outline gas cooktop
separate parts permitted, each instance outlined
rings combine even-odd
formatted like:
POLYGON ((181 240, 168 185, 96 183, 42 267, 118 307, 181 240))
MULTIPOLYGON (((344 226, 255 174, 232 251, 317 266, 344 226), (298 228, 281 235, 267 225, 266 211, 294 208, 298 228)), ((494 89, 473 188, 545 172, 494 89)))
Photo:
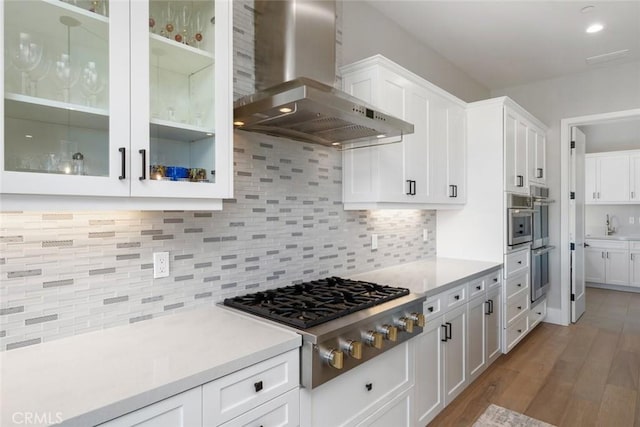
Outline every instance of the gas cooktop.
POLYGON ((409 294, 409 289, 380 285, 368 282, 345 279, 338 277, 327 278, 226 299, 224 305, 232 307, 297 328, 306 329, 329 321, 409 294))

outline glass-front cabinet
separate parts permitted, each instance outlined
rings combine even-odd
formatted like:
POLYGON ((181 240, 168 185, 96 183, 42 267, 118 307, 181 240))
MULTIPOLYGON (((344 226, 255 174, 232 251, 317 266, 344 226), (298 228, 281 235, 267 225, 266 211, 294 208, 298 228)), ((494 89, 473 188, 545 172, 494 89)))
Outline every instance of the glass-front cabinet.
POLYGON ((219 199, 232 196, 232 147, 231 0, 149 0, 6 0, 0 4, 4 30, 2 44, 4 102, 3 107, 0 193, 6 196, 14 194, 125 197, 129 200, 170 199, 219 199))

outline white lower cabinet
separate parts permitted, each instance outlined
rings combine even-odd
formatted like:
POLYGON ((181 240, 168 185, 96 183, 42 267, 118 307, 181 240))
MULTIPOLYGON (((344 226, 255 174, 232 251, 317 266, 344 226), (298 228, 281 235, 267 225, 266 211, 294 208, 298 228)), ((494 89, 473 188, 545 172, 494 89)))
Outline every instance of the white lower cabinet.
POLYGON ((640 242, 630 242, 630 248, 629 281, 630 286, 640 286, 640 242))
POLYGON ((424 304, 424 310, 427 322, 422 334, 415 338, 416 355, 414 417, 414 425, 423 426, 432 421, 441 410, 452 401, 501 354, 501 310, 502 282, 499 270, 478 280, 474 280, 463 286, 428 297, 424 304), (465 298, 469 296, 473 297, 469 300, 465 298))
POLYGON ((356 426, 360 427, 412 427, 411 407, 412 409, 413 390, 411 389, 401 394, 390 402, 383 406, 372 415, 356 426))
POLYGON ((634 273, 633 269, 634 259, 635 255, 631 257, 630 246, 635 247, 635 242, 620 241, 614 240, 586 240, 588 246, 585 250, 585 281, 603 284, 627 286, 632 284, 631 280, 638 280, 637 276, 633 279, 630 276, 634 273))
MULTIPOLYGON (((419 338, 417 337, 383 353, 367 362, 313 389, 301 389, 301 426, 310 427, 365 425, 384 425, 384 421, 393 416, 400 420, 411 419, 410 406, 404 404, 387 406, 397 397, 404 394, 413 394, 414 374, 414 342, 419 338)), ((402 426, 402 422, 398 421, 391 424, 402 426)))
POLYGON ((102 427, 189 427, 202 425, 202 397, 201 388, 197 387, 145 407, 100 425, 102 427))
POLYGON ((233 427, 262 425, 267 426, 294 427, 300 425, 299 378, 299 350, 295 349, 288 352, 260 362, 220 378, 114 419, 100 425, 106 427, 130 427, 134 426, 157 427, 212 427, 216 426, 233 427))

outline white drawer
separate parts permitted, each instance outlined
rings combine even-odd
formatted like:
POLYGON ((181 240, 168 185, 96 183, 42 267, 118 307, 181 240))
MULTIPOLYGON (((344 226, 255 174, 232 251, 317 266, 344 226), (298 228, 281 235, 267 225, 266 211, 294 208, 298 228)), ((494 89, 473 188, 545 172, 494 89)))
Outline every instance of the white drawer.
POLYGON ((515 295, 522 291, 529 288, 530 275, 528 271, 523 273, 516 276, 511 277, 506 280, 505 288, 507 299, 508 300, 515 295))
POLYGON ((502 281, 502 277, 501 270, 497 270, 485 277, 485 281, 486 289, 489 290, 500 286, 502 281))
POLYGON ((530 298, 527 292, 522 293, 514 296, 507 304, 505 317, 507 326, 508 326, 515 322, 522 317, 526 317, 529 309, 529 304, 530 298))
POLYGON ((467 293, 469 297, 469 301, 479 296, 484 296, 486 292, 485 293, 486 287, 486 283, 484 278, 480 278, 482 279, 477 279, 467 284, 467 293))
POLYGON ((288 391, 298 387, 299 383, 299 350, 295 349, 259 363, 255 364, 211 382, 203 385, 203 424, 209 426, 216 426, 234 418, 288 391))
POLYGON ((444 297, 444 301, 445 307, 447 311, 463 304, 467 301, 467 290, 466 285, 462 285, 455 288, 449 291, 447 291, 444 297))
POLYGON ((590 246, 594 248, 613 249, 629 249, 629 242, 627 241, 613 240, 588 239, 584 241, 590 246))
POLYGON ((528 316, 529 320, 528 324, 530 329, 531 329, 543 320, 546 316, 546 299, 531 308, 528 316))
POLYGON ((526 249, 521 251, 511 253, 506 255, 506 278, 509 278, 512 274, 516 273, 521 270, 525 270, 529 268, 530 250, 526 249))
POLYGON ((425 316, 426 321, 431 320, 440 316, 442 311, 441 306, 443 294, 438 294, 427 298, 423 305, 423 309, 425 316))
POLYGON ((310 391, 312 395, 311 404, 311 421, 309 425, 323 427, 351 426, 364 417, 363 412, 373 413, 382 405, 411 387, 413 383, 413 361, 411 357, 413 352, 412 339, 390 350, 383 353, 357 368, 353 369, 310 391))
POLYGON ((507 352, 512 349, 519 340, 526 335, 528 331, 528 318, 529 317, 525 316, 506 329, 506 338, 507 352))
POLYGON ((299 389, 296 388, 263 404, 258 407, 243 414, 233 419, 222 425, 222 427, 237 427, 262 426, 295 427, 299 426, 300 420, 300 412, 299 389))

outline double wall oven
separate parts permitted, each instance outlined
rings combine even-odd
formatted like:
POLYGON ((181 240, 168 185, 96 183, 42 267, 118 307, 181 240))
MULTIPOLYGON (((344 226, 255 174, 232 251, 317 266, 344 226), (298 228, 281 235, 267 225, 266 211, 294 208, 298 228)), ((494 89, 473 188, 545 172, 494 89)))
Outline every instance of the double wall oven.
POLYGON ((531 185, 531 201, 533 210, 532 219, 532 236, 531 259, 531 299, 533 303, 538 300, 547 293, 550 285, 549 276, 549 256, 554 247, 549 245, 549 205, 554 202, 549 199, 549 188, 531 185))

